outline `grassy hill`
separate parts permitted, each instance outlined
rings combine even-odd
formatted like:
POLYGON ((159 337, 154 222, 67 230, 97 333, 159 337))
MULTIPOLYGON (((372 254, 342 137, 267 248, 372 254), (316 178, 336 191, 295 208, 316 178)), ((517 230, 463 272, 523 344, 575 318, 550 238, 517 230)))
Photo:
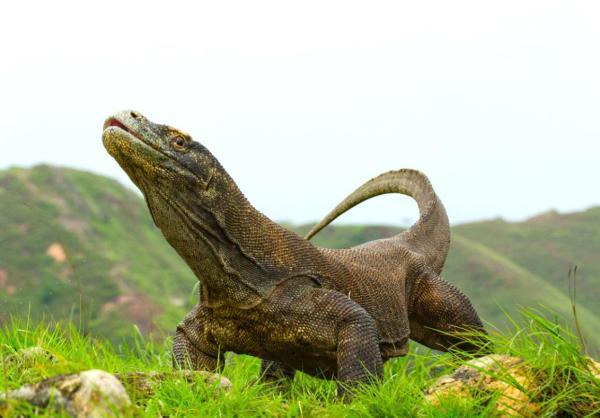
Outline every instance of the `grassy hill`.
MULTIPOLYGON (((31 169, 11 169, 0 172, 0 306, 0 321, 7 319, 10 313, 29 314, 33 321, 45 315, 58 319, 68 319, 81 324, 84 330, 116 340, 130 335, 131 324, 135 323, 145 333, 169 332, 195 301, 195 278, 153 225, 143 200, 136 194, 110 179, 85 172, 48 166, 38 166, 31 169)), ((567 275, 570 265, 579 264, 578 314, 590 343, 596 347, 600 346, 600 308, 595 300, 600 290, 600 207, 583 212, 563 215, 551 212, 517 224, 498 220, 461 225, 453 228, 453 242, 444 275, 468 294, 485 320, 498 324, 505 322, 500 307, 513 314, 520 306, 544 305, 564 317, 570 317, 567 275)), ((334 226, 325 230, 314 239, 316 244, 331 247, 345 247, 398 233, 398 228, 379 226, 334 226)), ((292 227, 300 233, 305 232, 309 226, 292 227)))
POLYGON ((142 199, 115 181, 104 177, 78 171, 47 166, 38 166, 32 169, 12 169, 0 172, 0 292, 0 320, 6 320, 10 313, 29 314, 32 320, 39 320, 43 315, 58 319, 68 319, 81 324, 85 330, 114 339, 131 335, 131 325, 136 323, 143 332, 156 332, 163 328, 172 327, 192 305, 191 294, 196 279, 155 228, 142 199))

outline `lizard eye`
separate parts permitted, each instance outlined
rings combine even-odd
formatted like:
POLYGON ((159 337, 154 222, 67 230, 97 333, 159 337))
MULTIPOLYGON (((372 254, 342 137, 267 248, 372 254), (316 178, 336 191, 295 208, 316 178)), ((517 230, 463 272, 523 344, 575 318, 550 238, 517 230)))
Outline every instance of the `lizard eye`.
POLYGON ((188 141, 183 137, 179 135, 177 135, 171 139, 171 144, 175 150, 180 151, 181 151, 185 150, 188 143, 188 141))

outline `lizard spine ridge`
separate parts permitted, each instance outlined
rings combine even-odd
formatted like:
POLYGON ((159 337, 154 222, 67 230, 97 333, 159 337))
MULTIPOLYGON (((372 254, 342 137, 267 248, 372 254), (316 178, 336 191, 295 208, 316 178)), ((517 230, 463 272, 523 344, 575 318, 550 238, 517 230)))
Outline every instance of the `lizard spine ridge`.
POLYGON ((305 239, 309 240, 340 216, 359 204, 369 199, 383 194, 398 193, 412 197, 417 203, 420 214, 419 220, 407 230, 395 237, 412 249, 424 255, 437 274, 441 273, 448 251, 450 242, 450 232, 448 218, 444 206, 435 193, 427 176, 418 170, 408 169, 402 169, 384 173, 368 181, 358 188, 348 196, 307 233, 305 239))

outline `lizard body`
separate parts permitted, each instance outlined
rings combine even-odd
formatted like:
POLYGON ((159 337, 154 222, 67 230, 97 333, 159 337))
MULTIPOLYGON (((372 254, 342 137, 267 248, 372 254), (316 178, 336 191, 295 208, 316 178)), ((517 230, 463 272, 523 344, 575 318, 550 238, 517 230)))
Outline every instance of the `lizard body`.
POLYGON ((297 370, 339 380, 341 394, 346 384, 362 382, 381 375, 383 362, 390 358, 406 354, 409 338, 436 349, 447 350, 452 347, 474 352, 480 348, 455 333, 462 329, 483 330, 482 324, 466 296, 439 276, 448 251, 450 234, 446 212, 426 177, 416 170, 402 170, 386 173, 366 183, 346 199, 309 233, 308 239, 345 211, 371 197, 385 193, 402 193, 412 196, 418 202, 421 218, 412 228, 394 237, 370 242, 357 247, 339 250, 319 248, 274 222, 253 207, 215 157, 203 146, 175 128, 152 123, 135 111, 123 111, 106 120, 103 135, 103 144, 143 193, 154 221, 170 244, 191 268, 201 283, 200 302, 177 327, 173 348, 174 360, 177 366, 216 371, 222 366, 222 355, 226 350, 263 358, 263 373, 267 378, 290 377, 297 370))

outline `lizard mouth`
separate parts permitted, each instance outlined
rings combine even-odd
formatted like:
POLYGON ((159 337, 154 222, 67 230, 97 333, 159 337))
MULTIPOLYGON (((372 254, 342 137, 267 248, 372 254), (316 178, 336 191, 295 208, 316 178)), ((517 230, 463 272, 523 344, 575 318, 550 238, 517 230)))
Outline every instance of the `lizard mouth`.
POLYGON ((126 163, 139 158, 139 149, 143 148, 147 150, 152 149, 134 129, 130 128, 116 117, 110 117, 103 123, 103 132, 102 136, 104 145, 110 154, 119 161, 122 160, 126 163), (133 151, 137 148, 138 152, 133 151))
POLYGON ((115 118, 111 118, 107 119, 103 126, 103 130, 105 131, 109 129, 110 128, 114 128, 122 130, 139 140, 142 140, 135 132, 130 129, 124 124, 117 119, 115 118))
POLYGON ((144 133, 137 130, 136 127, 130 127, 125 123, 121 121, 119 117, 114 116, 108 118, 103 125, 103 142, 110 154, 117 159, 122 158, 131 160, 142 159, 153 161, 159 155, 162 157, 171 158, 162 150, 160 146, 154 138, 145 138, 144 133), (117 157, 118 153, 122 157, 117 157))
POLYGON ((129 129, 122 123, 115 118, 110 118, 104 122, 103 130, 106 130, 107 128, 115 126, 124 130, 129 131, 129 129))

